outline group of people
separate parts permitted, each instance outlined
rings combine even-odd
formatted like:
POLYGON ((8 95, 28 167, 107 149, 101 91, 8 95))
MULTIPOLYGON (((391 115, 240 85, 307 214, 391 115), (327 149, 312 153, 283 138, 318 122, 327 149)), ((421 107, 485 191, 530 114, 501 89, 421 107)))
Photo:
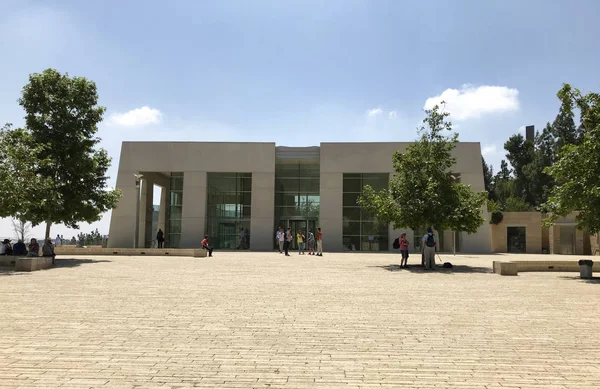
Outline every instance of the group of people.
MULTIPOLYGON (((309 230, 306 236, 303 231, 298 231, 296 235, 296 239, 298 246, 299 255, 304 255, 308 249, 308 255, 322 256, 323 252, 322 237, 322 232, 320 226, 317 230, 317 235, 316 238, 312 231, 309 230), (316 250, 315 247, 315 242, 316 244, 316 250)), ((286 230, 282 227, 278 227, 276 234, 276 242, 278 243, 279 253, 281 254, 285 253, 286 256, 289 256, 289 249, 293 240, 293 235, 291 227, 286 230)))
MULTIPOLYGON (((29 257, 39 257, 40 246, 36 238, 32 238, 28 246, 21 240, 20 240, 12 246, 10 239, 4 239, 0 247, 0 255, 24 256, 29 257)), ((55 264, 55 255, 54 246, 51 239, 46 238, 42 247, 42 257, 52 257, 52 263, 55 264)))
MULTIPOLYGON (((437 241, 432 228, 428 226, 427 232, 423 237, 421 247, 422 264, 426 270, 430 270, 434 269, 435 265, 436 245, 437 241)), ((402 233, 394 244, 394 248, 399 248, 402 257, 400 268, 406 268, 409 255, 408 249, 409 247, 409 243, 406 237, 406 233, 402 233)))

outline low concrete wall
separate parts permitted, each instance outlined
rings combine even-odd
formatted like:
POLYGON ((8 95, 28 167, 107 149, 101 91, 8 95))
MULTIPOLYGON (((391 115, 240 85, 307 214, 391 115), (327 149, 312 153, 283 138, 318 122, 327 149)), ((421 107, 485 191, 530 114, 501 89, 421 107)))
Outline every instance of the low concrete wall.
POLYGON ((15 271, 23 271, 28 272, 40 270, 48 269, 52 267, 52 257, 21 257, 16 259, 15 264, 15 271))
MULTIPOLYGON (((533 272, 544 271, 567 272, 579 272, 580 268, 578 262, 579 261, 512 261, 517 264, 517 268, 519 272, 533 272)), ((594 271, 600 271, 600 261, 594 263, 592 269, 594 271)))
MULTIPOLYGON (((493 261, 493 273, 502 274, 501 271, 502 266, 507 263, 515 264, 517 272, 580 272, 578 261, 504 261, 493 261)), ((600 261, 598 261, 593 263, 592 271, 600 272, 600 261)))
POLYGON ((162 249, 154 248, 150 249, 138 248, 109 248, 93 247, 84 248, 62 247, 60 246, 55 248, 55 254, 61 256, 70 255, 74 255, 78 256, 83 255, 114 255, 137 256, 145 255, 152 256, 186 256, 193 257, 195 249, 162 249))
POLYGON ((16 259, 20 257, 16 256, 6 256, 2 255, 4 256, 0 256, 0 267, 14 267, 16 259))

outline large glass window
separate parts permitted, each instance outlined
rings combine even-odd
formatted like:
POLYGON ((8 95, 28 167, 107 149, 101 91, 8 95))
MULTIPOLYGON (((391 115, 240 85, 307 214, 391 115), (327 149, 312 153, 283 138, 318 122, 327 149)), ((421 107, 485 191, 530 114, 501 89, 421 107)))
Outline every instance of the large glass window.
POLYGON ((275 223, 279 226, 285 226, 288 220, 293 219, 318 220, 320 207, 320 166, 317 164, 277 164, 275 175, 275 223))
POLYGON ((206 213, 207 225, 206 232, 213 247, 223 249, 246 249, 250 247, 251 192, 252 188, 252 173, 207 173, 207 208, 206 213))
POLYGON ((179 246, 181 235, 183 196, 183 186, 184 174, 181 172, 171 173, 170 180, 169 207, 169 224, 168 228, 167 247, 178 248, 179 246))
POLYGON ((343 176, 343 196, 342 200, 343 208, 343 242, 345 250, 368 251, 388 251, 388 225, 377 221, 374 216, 368 213, 357 205, 357 201, 362 192, 365 185, 370 185, 374 190, 378 191, 389 187, 389 173, 345 173, 343 176))

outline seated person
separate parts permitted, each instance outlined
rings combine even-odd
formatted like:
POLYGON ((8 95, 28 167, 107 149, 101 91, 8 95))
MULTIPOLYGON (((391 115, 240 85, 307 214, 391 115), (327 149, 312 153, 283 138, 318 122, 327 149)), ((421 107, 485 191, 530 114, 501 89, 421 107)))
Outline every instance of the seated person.
POLYGON ((46 239, 44 244, 42 248, 42 256, 45 257, 52 257, 52 264, 56 263, 55 262, 55 258, 54 247, 50 238, 49 238, 47 239, 46 239))
POLYGON ((0 245, 0 255, 4 255, 8 256, 9 255, 13 255, 13 250, 9 239, 4 239, 4 240, 0 245))
POLYGON ((22 256, 27 254, 27 250, 25 245, 22 240, 18 240, 18 241, 13 247, 13 255, 18 256, 22 256))
POLYGON ((27 257, 35 257, 39 256, 39 251, 40 247, 35 238, 32 238, 28 247, 28 252, 27 257))
POLYGON ((212 257, 213 248, 210 245, 209 247, 208 236, 207 234, 202 241, 202 247, 207 250, 208 250, 209 256, 210 257, 212 257))

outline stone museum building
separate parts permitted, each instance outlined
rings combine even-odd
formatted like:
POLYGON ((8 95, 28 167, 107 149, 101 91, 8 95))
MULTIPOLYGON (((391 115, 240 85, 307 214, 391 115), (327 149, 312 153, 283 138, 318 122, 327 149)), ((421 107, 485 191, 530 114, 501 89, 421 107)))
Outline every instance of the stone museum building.
MULTIPOLYGON (((393 230, 392 226, 379 224, 355 203, 363 187, 368 184, 377 189, 386 188, 393 173, 392 158, 395 151, 404 151, 410 143, 325 143, 312 147, 292 147, 278 146, 274 143, 180 142, 123 142, 116 185, 122 192, 122 198, 112 213, 108 247, 154 247, 157 229, 163 229, 166 248, 198 248, 204 235, 208 235, 212 246, 223 251, 239 247, 242 230, 247 237, 247 248, 258 251, 275 249, 275 232, 277 227, 291 227, 293 232, 322 229, 324 251, 391 251, 393 242, 400 232, 393 230), (160 198, 153 198, 159 192, 160 198)), ((471 253, 488 253, 492 251, 491 226, 486 222, 473 234, 438 231, 440 251, 471 253)), ((480 143, 458 143, 454 153, 457 161, 453 171, 460 181, 479 191, 484 191, 484 183, 480 143)), ((414 231, 406 230, 409 239, 415 246, 424 233, 424 227, 414 231)))

